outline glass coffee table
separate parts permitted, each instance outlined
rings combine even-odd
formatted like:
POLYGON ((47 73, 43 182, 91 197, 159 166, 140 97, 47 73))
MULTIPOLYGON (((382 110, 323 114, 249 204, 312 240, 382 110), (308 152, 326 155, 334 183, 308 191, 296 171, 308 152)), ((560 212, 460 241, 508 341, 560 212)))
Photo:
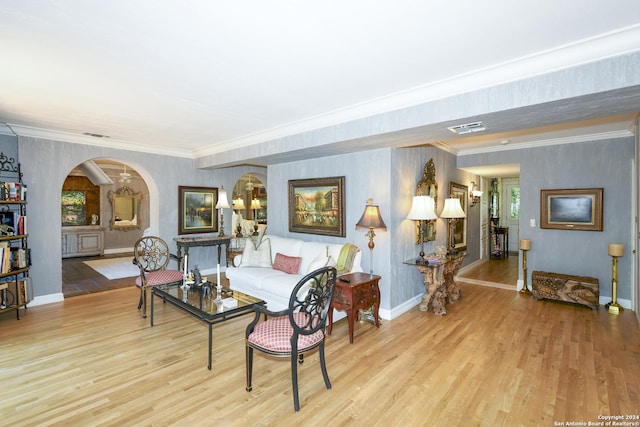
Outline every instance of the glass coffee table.
POLYGON ((208 283, 203 286, 191 287, 187 290, 183 289, 182 282, 170 284, 154 286, 151 291, 150 325, 154 326, 154 297, 158 297, 164 301, 208 325, 208 369, 212 370, 212 325, 254 312, 255 305, 265 305, 264 301, 239 292, 223 288, 220 301, 216 301, 216 289, 214 284, 208 283))

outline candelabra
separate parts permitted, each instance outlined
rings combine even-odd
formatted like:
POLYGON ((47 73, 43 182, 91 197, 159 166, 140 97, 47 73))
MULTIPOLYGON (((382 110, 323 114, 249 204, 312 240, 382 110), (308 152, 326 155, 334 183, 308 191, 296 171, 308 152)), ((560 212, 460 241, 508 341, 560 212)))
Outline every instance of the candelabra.
POLYGON ((531 247, 531 241, 528 239, 520 239, 520 248, 522 251, 522 258, 523 280, 523 286, 520 292, 524 294, 530 294, 527 284, 527 253, 531 247))
POLYGON ((622 257, 624 254, 624 245, 620 244, 608 244, 608 253, 612 258, 612 300, 609 304, 605 304, 605 308, 609 311, 609 313, 618 315, 623 311, 623 307, 618 304, 617 299, 617 282, 618 276, 617 272, 618 268, 618 257, 622 257))

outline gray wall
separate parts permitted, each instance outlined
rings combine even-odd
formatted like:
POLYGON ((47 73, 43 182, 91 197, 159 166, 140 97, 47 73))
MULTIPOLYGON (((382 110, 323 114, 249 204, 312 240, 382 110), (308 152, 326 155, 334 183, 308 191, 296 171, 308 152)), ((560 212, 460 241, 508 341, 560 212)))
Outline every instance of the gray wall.
MULTIPOLYGON (((381 310, 392 317, 406 309, 405 305, 409 304, 424 293, 422 277, 414 266, 403 264, 405 260, 416 257, 421 247, 414 245, 414 222, 406 219, 425 164, 431 157, 435 161, 438 186, 438 204, 435 212, 440 213, 448 193, 449 181, 467 185, 473 178, 478 182, 477 177, 456 168, 454 156, 436 148, 424 147, 407 149, 382 149, 269 166, 268 209, 269 233, 312 241, 335 243, 350 242, 357 245, 363 252, 362 264, 365 271, 369 271, 371 263, 366 232, 355 230, 355 225, 362 214, 367 198, 372 197, 379 206, 388 231, 378 231, 374 240, 373 263, 374 273, 382 276, 380 281, 381 297, 381 310), (289 232, 287 216, 288 208, 288 180, 324 177, 345 176, 346 238, 341 238, 289 232)), ((473 231, 479 228, 479 208, 469 211, 468 253, 464 263, 474 262, 479 256, 479 234, 473 231)), ((432 253, 436 244, 446 245, 447 228, 444 220, 437 220, 437 243, 425 243, 425 252, 432 253)))
MULTIPOLYGON (((61 249, 60 194, 63 182, 69 172, 77 165, 87 160, 97 158, 111 158, 134 166, 137 171, 146 176, 147 186, 156 189, 159 196, 157 201, 159 220, 156 232, 175 249, 173 238, 177 236, 178 210, 178 185, 185 185, 219 187, 223 186, 227 189, 232 189, 237 179, 245 173, 255 172, 256 168, 242 167, 214 170, 196 170, 191 159, 159 155, 27 137, 19 137, 19 156, 24 176, 24 181, 29 187, 28 215, 29 219, 29 245, 31 249, 33 264, 30 272, 36 297, 61 293, 61 249)), ((216 261, 213 248, 195 248, 190 254, 190 268, 197 264, 201 270, 216 268, 216 261)), ((226 209, 225 213, 226 233, 230 232, 231 209, 226 209)))
POLYGON ((458 157, 458 167, 520 163, 521 208, 520 213, 520 237, 531 239, 531 249, 527 254, 528 284, 531 279, 531 273, 536 270, 596 277, 600 283, 600 295, 611 297, 611 259, 608 255, 608 243, 621 243, 625 245, 625 256, 619 259, 618 284, 618 298, 631 299, 631 286, 633 211, 632 163, 634 156, 634 137, 613 139, 474 155, 458 157), (540 229, 540 189, 564 189, 570 188, 604 188, 603 232, 540 229), (536 219, 536 228, 529 226, 529 219, 536 219))

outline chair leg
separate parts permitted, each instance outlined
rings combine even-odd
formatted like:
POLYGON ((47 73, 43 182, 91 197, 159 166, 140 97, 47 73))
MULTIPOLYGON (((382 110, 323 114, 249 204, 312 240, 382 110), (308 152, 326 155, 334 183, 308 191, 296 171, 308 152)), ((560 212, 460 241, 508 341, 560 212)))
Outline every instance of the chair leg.
POLYGON ((325 383, 327 389, 331 389, 331 385, 327 371, 326 367, 325 358, 324 348, 324 344, 321 344, 319 348, 319 352, 320 362, 322 372, 325 383))
POLYGON ((253 348, 247 345, 246 348, 246 391, 248 392, 252 391, 252 378, 253 352, 253 348))
POLYGON ((147 318, 146 312, 147 306, 147 290, 144 286, 142 291, 143 293, 143 318, 147 318))
POLYGON ((291 357, 292 381, 293 394, 294 404, 294 408, 297 413, 299 410, 299 402, 298 389, 297 366, 297 361, 298 357, 296 356, 295 352, 292 352, 291 357))
POLYGON ((142 307, 143 303, 143 292, 141 287, 140 290, 140 296, 138 305, 138 309, 139 311, 142 307))

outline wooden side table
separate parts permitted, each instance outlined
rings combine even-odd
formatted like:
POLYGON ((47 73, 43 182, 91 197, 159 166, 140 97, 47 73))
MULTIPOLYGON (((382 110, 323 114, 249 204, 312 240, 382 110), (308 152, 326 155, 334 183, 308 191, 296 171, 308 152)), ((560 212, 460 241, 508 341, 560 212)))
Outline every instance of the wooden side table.
POLYGON ((380 302, 380 293, 378 283, 380 276, 367 273, 358 272, 342 275, 337 278, 333 296, 328 315, 328 320, 327 331, 330 336, 333 320, 333 309, 342 310, 346 311, 348 322, 350 343, 353 343, 353 337, 354 321, 360 309, 366 310, 373 306, 374 322, 375 327, 379 327, 379 319, 378 315, 380 302), (347 282, 340 280, 341 278, 349 281, 347 282))

